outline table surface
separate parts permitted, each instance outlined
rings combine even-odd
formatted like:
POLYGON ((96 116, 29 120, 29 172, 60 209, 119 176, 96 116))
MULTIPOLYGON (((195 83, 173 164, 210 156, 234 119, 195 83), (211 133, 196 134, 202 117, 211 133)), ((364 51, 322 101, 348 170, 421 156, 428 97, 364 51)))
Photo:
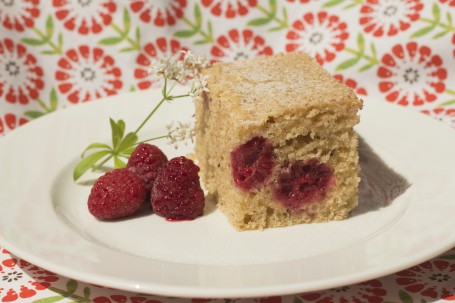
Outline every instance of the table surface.
MULTIPOLYGON (((429 116, 455 128, 455 25, 455 0, 260 0, 186 0, 164 1, 149 0, 51 1, 0 1, 0 136, 6 135, 27 122, 55 111, 106 96, 157 87, 146 72, 151 59, 177 53, 183 49, 206 54, 211 61, 227 61, 282 52, 304 51, 310 54, 338 79, 355 90, 359 96, 371 96, 429 116)), ((373 302, 438 302, 455 301, 455 248, 433 259, 398 273, 370 281, 315 293, 263 298, 235 299, 215 299, 169 298, 126 292, 73 280, 45 270, 15 256, 2 248, 0 242, 0 302, 217 302, 373 302)))

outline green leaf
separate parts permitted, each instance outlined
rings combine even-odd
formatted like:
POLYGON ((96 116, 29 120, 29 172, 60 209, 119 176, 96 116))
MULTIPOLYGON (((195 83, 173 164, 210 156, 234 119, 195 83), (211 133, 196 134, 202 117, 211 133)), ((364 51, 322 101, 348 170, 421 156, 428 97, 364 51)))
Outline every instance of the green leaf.
POLYGON ((250 26, 259 26, 264 25, 268 23, 272 20, 270 17, 265 17, 267 18, 260 18, 254 19, 248 22, 247 25, 250 26))
POLYGON ((112 151, 112 148, 108 145, 104 143, 92 143, 84 150, 81 156, 83 158, 85 157, 85 153, 90 150, 95 149, 104 149, 110 151, 112 151))
POLYGON ((50 94, 50 109, 51 111, 55 111, 57 108, 58 99, 57 98, 57 94, 55 88, 52 88, 50 94))
POLYGON ((90 297, 91 291, 89 287, 85 287, 83 291, 83 294, 85 299, 89 299, 90 297))
POLYGON ((363 35, 360 32, 357 37, 357 44, 359 49, 359 53, 362 54, 364 53, 365 47, 365 43, 363 35))
POLYGON ((140 44, 141 36, 141 32, 139 27, 137 27, 135 33, 136 42, 139 44, 140 44))
POLYGON ((303 301, 298 297, 294 297, 293 302, 294 303, 302 303, 303 301))
POLYGON ((67 290, 69 293, 73 293, 77 290, 78 284, 78 282, 72 279, 70 279, 67 283, 66 285, 67 289, 67 290))
POLYGON ((336 69, 338 71, 344 70, 349 68, 353 66, 359 62, 361 58, 359 55, 358 57, 357 57, 344 61, 337 66, 336 69))
POLYGON ((26 44, 36 46, 43 45, 47 42, 43 40, 40 40, 32 38, 22 38, 21 41, 22 42, 26 44))
MULTIPOLYGON (((441 103, 440 106, 444 106, 453 105, 455 104, 455 99, 451 100, 441 103)), ((454 258, 455 260, 455 257, 454 258)))
POLYGON ((211 42, 207 40, 199 40, 197 41, 196 41, 192 44, 197 45, 201 45, 206 44, 211 42))
POLYGON ((202 17, 199 5, 196 2, 194 9, 194 15, 197 26, 200 27, 202 23, 202 17))
POLYGON ((64 299, 66 297, 58 295, 60 296, 55 296, 39 299, 32 302, 33 303, 51 303, 60 301, 64 299))
POLYGON ((138 140, 138 136, 135 133, 131 132, 129 132, 121 142, 117 150, 120 151, 122 151, 127 148, 134 145, 137 141, 138 140))
POLYGON ((455 90, 447 89, 445 92, 452 95, 455 95, 455 90))
POLYGON ((271 32, 278 31, 284 29, 284 27, 280 26, 275 27, 271 28, 267 31, 271 32))
POLYGON ((363 66, 357 71, 362 72, 363 72, 373 67, 375 65, 373 64, 367 64, 363 66))
POLYGON ((52 37, 54 29, 53 20, 51 15, 49 15, 46 20, 46 34, 49 39, 52 37))
POLYGON ((399 291, 399 296, 402 302, 403 303, 413 303, 413 300, 411 296, 406 292, 402 290, 399 291))
POLYGON ((345 0, 332 0, 328 2, 323 5, 322 7, 330 7, 335 6, 340 4, 345 0))
POLYGON ((129 91, 132 92, 136 91, 136 89, 134 85, 131 85, 129 91))
POLYGON ((282 10, 284 22, 287 23, 288 17, 287 11, 285 7, 284 6, 282 10))
POLYGON ((63 44, 63 37, 62 33, 59 33, 58 36, 58 44, 59 48, 61 48, 63 44))
POLYGON ((120 157, 115 156, 114 159, 114 165, 115 169, 122 168, 126 167, 126 163, 119 158, 120 157))
POLYGON ((130 147, 125 149, 120 152, 119 156, 129 157, 133 152, 136 148, 136 145, 134 145, 130 147))
POLYGON ((55 51, 51 50, 46 50, 39 52, 42 54, 48 55, 52 55, 57 54, 55 51))
POLYGON ((35 119, 40 117, 46 114, 46 113, 39 111, 27 111, 23 114, 26 116, 30 118, 35 119))
POLYGON ((111 153, 112 152, 107 150, 103 150, 94 153, 85 158, 79 162, 76 166, 73 171, 73 178, 75 182, 77 180, 88 170, 98 161, 105 156, 111 153))
POLYGON ((433 39, 437 39, 442 37, 449 33, 449 31, 443 31, 439 33, 438 33, 431 38, 433 39))
POLYGON ((118 37, 109 37, 102 39, 98 42, 98 44, 103 45, 112 45, 117 44, 123 41, 124 39, 124 37, 120 36, 118 37))
POLYGON ((123 120, 119 120, 116 122, 111 118, 110 117, 110 121, 112 136, 112 143, 115 151, 122 139, 124 134, 125 124, 123 120))
POLYGON ((277 7, 276 0, 269 0, 269 5, 271 10, 270 15, 275 16, 277 11, 277 7))
POLYGON ((370 49, 374 58, 377 58, 377 53, 376 48, 374 43, 371 43, 370 45, 370 49))
POLYGON ((210 37, 212 37, 213 33, 212 24, 210 20, 207 22, 207 24, 208 32, 210 37))
POLYGON ((196 34, 197 32, 198 31, 188 30, 180 30, 182 31, 178 31, 174 33, 174 35, 175 37, 184 38, 190 37, 196 34))
POLYGON ((447 11, 446 15, 448 23, 450 26, 453 26, 452 15, 448 12, 447 11))
POLYGON ((434 3, 432 8, 432 12, 435 20, 435 23, 439 23, 440 19, 440 10, 439 6, 435 3, 434 3))
POLYGON ((129 31, 131 26, 131 21, 128 9, 125 8, 123 12, 123 22, 124 32, 126 35, 129 31))
POLYGON ((352 8, 358 5, 358 3, 353 3, 348 5, 344 7, 343 6, 343 10, 347 10, 352 8))
POLYGON ((425 27, 415 32, 411 35, 411 38, 417 38, 425 35, 432 31, 436 26, 435 25, 432 25, 425 27))
POLYGON ((132 47, 125 47, 127 48, 123 48, 118 51, 123 53, 127 52, 136 51, 136 48, 132 47))

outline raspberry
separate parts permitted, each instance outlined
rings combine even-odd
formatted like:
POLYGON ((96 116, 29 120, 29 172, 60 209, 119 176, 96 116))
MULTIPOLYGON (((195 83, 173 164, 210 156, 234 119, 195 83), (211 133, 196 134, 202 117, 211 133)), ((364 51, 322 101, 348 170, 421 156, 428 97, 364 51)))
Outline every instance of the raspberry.
POLYGON ((90 213, 97 218, 101 220, 110 220, 129 216, 136 212, 144 201, 146 196, 146 192, 140 179, 137 175, 125 168, 123 169, 117 169, 111 172, 106 173, 97 180, 91 190, 88 200, 88 208, 90 213))
POLYGON ((147 192, 150 192, 151 189, 158 173, 161 169, 168 161, 166 156, 159 148, 155 146, 150 144, 143 143, 138 145, 131 155, 128 161, 127 166, 128 169, 138 175, 142 181, 147 192))
POLYGON ((297 161, 292 163, 288 163, 282 170, 278 177, 277 187, 274 188, 274 193, 277 200, 281 201, 286 208, 293 210, 301 209, 302 206, 308 203, 321 201, 325 198, 328 191, 335 183, 335 177, 332 169, 327 164, 321 163, 315 159, 311 159, 305 162, 303 161, 297 161))
POLYGON ((257 188, 268 180, 272 174, 272 171, 275 165, 275 157, 272 143, 263 137, 254 137, 245 143, 239 146, 231 152, 231 165, 235 184, 243 190, 248 191, 254 188, 257 188))
POLYGON ((151 193, 151 202, 155 213, 159 215, 163 216, 167 219, 177 220, 186 219, 193 219, 201 215, 205 206, 205 202, 204 193, 201 187, 198 174, 200 168, 190 160, 184 157, 178 157, 172 159, 162 168, 157 177, 151 193))

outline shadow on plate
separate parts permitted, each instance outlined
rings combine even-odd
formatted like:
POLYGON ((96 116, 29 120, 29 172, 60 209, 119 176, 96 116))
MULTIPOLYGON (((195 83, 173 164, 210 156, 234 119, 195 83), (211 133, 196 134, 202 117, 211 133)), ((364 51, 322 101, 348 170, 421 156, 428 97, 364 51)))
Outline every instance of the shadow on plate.
POLYGON ((359 206, 352 212, 352 216, 360 215, 372 211, 388 206, 397 198, 405 192, 411 185, 408 180, 395 171, 384 162, 365 141, 361 136, 359 139, 359 160, 361 169, 360 174, 361 181, 359 187, 359 206))

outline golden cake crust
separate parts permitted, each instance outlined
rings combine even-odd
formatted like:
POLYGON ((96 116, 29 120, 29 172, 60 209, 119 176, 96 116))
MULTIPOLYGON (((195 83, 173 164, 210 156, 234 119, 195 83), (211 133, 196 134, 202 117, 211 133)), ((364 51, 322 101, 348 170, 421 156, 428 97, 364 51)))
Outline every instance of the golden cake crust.
POLYGON ((271 116, 299 110, 304 106, 319 107, 329 105, 333 102, 342 103, 351 107, 356 111, 363 105, 352 90, 335 79, 309 56, 301 53, 283 54, 281 53, 271 57, 259 57, 251 59, 224 63, 216 63, 202 72, 208 77, 208 85, 211 97, 225 100, 224 107, 227 112, 236 112, 238 120, 250 121, 259 123, 265 121, 271 116))

